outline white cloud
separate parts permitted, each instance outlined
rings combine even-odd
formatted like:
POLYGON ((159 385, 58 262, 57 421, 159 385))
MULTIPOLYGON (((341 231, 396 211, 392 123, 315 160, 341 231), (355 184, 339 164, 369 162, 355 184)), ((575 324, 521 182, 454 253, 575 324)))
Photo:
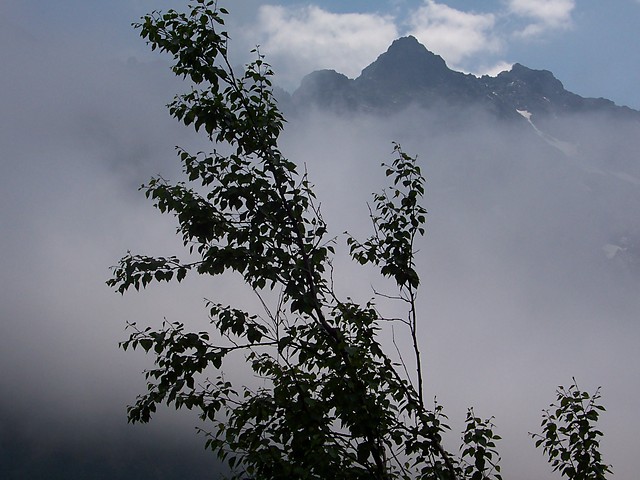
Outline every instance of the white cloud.
POLYGON ((494 75, 511 66, 500 56, 505 52, 508 39, 518 37, 522 40, 556 29, 564 29, 571 25, 576 0, 503 0, 501 8, 488 12, 459 10, 437 0, 424 0, 417 7, 407 12, 405 24, 392 15, 379 13, 334 13, 315 5, 294 8, 275 5, 263 5, 258 8, 258 17, 255 25, 245 29, 244 37, 251 45, 260 44, 261 49, 275 68, 277 83, 291 90, 296 88, 303 76, 315 70, 326 68, 334 69, 352 78, 357 77, 363 68, 372 62, 400 35, 413 35, 430 50, 443 57, 451 68, 480 75, 485 74, 494 75))
POLYGON ((509 0, 508 5, 509 12, 516 15, 533 21, 518 33, 523 36, 531 36, 539 34, 550 29, 560 29, 569 27, 571 24, 571 14, 575 6, 575 0, 509 0))
POLYGON ((423 6, 419 7, 411 16, 410 25, 410 32, 431 50, 441 55, 454 66, 469 57, 481 52, 497 53, 502 49, 502 42, 493 32, 496 19, 494 14, 466 12, 458 10, 432 0, 426 0, 423 6))
POLYGON ((494 77, 500 73, 504 71, 510 71, 514 63, 504 61, 500 61, 494 64, 486 65, 479 66, 474 73, 477 75, 488 75, 494 77))
POLYGON ((392 18, 388 16, 355 13, 341 14, 332 13, 315 6, 300 8, 286 8, 279 6, 266 5, 259 8, 258 33, 262 49, 276 68, 277 73, 286 72, 287 78, 278 77, 278 81, 286 83, 297 82, 301 76, 317 69, 328 68, 334 69, 351 77, 358 76, 361 70, 377 58, 399 34, 392 18))

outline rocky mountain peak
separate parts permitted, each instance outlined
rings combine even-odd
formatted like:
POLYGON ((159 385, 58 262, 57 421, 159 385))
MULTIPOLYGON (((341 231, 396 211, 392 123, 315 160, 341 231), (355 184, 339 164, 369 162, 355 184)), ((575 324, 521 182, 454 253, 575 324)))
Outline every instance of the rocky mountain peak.
POLYGON ((314 105, 323 108, 331 108, 335 110, 343 112, 357 107, 352 98, 352 86, 353 80, 344 75, 333 70, 326 69, 313 72, 304 77, 298 90, 294 93, 293 98, 296 104, 301 105, 314 105))
POLYGON ((442 83, 452 72, 441 57, 431 52, 413 36, 396 39, 384 54, 379 56, 377 60, 363 70, 357 82, 378 82, 384 84, 392 84, 399 88, 411 88, 442 83))
POLYGON ((532 93, 548 96, 555 96, 565 91, 563 84, 549 71, 545 70, 536 70, 528 68, 516 62, 512 67, 510 71, 501 72, 497 77, 498 81, 510 83, 515 88, 523 88, 532 93))
POLYGON ((332 70, 326 70, 315 72, 305 77, 300 87, 291 97, 290 106, 295 110, 301 110, 313 106, 343 112, 356 112, 360 111, 388 113, 414 105, 426 108, 447 108, 452 111, 471 106, 483 109, 499 118, 523 121, 517 111, 526 111, 535 117, 554 117, 563 113, 590 112, 603 112, 640 119, 640 112, 623 107, 618 107, 609 100, 584 98, 566 90, 561 82, 548 70, 533 70, 516 62, 509 71, 502 72, 495 77, 484 76, 480 78, 449 69, 442 57, 430 51, 413 36, 407 36, 396 40, 371 64, 362 70, 361 75, 354 80, 332 70))

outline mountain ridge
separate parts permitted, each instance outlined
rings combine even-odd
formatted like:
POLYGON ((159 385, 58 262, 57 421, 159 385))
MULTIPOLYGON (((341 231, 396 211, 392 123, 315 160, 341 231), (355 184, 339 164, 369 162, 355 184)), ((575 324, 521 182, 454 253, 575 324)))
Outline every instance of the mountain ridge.
POLYGON ((386 114, 396 112, 413 105, 426 108, 441 107, 477 106, 502 119, 520 119, 519 111, 526 111, 535 118, 556 116, 563 114, 594 112, 640 120, 640 112, 625 106, 619 106, 606 98, 586 98, 566 90, 563 84, 550 71, 531 69, 519 63, 493 77, 487 75, 479 77, 450 69, 442 57, 430 51, 413 36, 398 38, 372 63, 363 69, 358 77, 351 79, 334 70, 318 70, 304 77, 300 85, 291 95, 284 99, 285 109, 295 112, 303 111, 311 107, 341 112, 362 112, 386 114))

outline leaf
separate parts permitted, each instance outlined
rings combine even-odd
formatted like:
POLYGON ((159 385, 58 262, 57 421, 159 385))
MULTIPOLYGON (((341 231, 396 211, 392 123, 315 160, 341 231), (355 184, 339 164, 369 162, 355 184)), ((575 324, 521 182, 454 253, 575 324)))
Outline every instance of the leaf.
POLYGON ((149 339, 142 339, 139 341, 139 345, 147 352, 151 349, 153 345, 153 341, 149 339))

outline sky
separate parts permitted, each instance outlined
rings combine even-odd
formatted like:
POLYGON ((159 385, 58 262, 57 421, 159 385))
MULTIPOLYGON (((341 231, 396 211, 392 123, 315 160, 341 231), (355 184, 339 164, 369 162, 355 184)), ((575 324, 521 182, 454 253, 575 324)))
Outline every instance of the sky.
MULTIPOLYGON (((414 35, 431 50, 443 57, 451 68, 475 74, 495 74, 516 62, 535 69, 550 69, 570 90, 583 96, 603 97, 634 108, 640 108, 640 98, 635 87, 640 79, 640 53, 635 49, 640 5, 637 0, 618 0, 613 4, 592 0, 504 0, 439 2, 431 0, 357 1, 348 2, 333 0, 319 3, 294 1, 268 2, 247 0, 233 3, 230 24, 239 58, 253 46, 259 45, 276 68, 281 84, 290 90, 295 89, 301 77, 315 69, 332 68, 353 78, 399 36, 414 35)), ((36 37, 91 44, 105 55, 121 59, 146 55, 145 47, 130 27, 131 22, 153 9, 179 8, 187 3, 183 0, 115 0, 111 2, 87 2, 67 0, 55 2, 5 0, 0 8, 4 12, 2 21, 36 37)))
MULTIPOLYGON (((126 408, 145 387, 141 371, 152 364, 144 355, 119 351, 127 320, 156 325, 164 318, 204 326, 202 299, 212 293, 234 299, 241 286, 234 282, 191 280, 182 286, 155 286, 140 294, 120 297, 105 287, 110 267, 127 251, 161 255, 181 252, 173 221, 158 215, 137 188, 152 175, 179 176, 173 147, 209 148, 202 139, 171 121, 164 105, 184 86, 169 74, 167 59, 151 52, 130 25, 152 9, 183 8, 186 2, 166 0, 57 1, 1 0, 0 5, 0 325, 0 471, 12 478, 202 478, 216 467, 192 429, 197 422, 188 415, 161 412, 151 425, 126 425, 126 408)), ((483 416, 495 415, 504 432, 506 470, 517 480, 554 478, 525 434, 536 427, 539 411, 553 400, 554 387, 576 376, 590 390, 602 384, 612 439, 607 450, 619 479, 633 478, 639 364, 636 345, 639 332, 636 279, 591 263, 590 250, 609 241, 606 235, 634 222, 638 195, 631 180, 618 185, 610 174, 592 197, 582 184, 563 184, 564 175, 575 175, 572 165, 543 163, 555 177, 529 167, 514 171, 505 159, 520 148, 515 140, 496 146, 505 137, 486 128, 471 128, 463 143, 439 130, 435 118, 409 116, 391 124, 361 117, 348 124, 338 118, 319 116, 291 129, 284 138, 285 150, 315 171, 319 190, 327 194, 327 215, 341 227, 366 228, 355 219, 367 214, 364 204, 383 179, 365 162, 384 157, 392 140, 402 140, 423 159, 433 158, 428 181, 434 190, 427 199, 432 231, 424 246, 427 292, 423 300, 427 317, 438 319, 425 340, 433 390, 457 419, 474 401, 483 416), (484 152, 493 157, 476 178, 464 160, 484 152), (411 135, 410 124, 431 125, 438 136, 411 135), (479 366, 473 355, 490 352, 479 366)), ((475 74, 495 73, 517 62, 532 68, 551 70, 569 91, 640 109, 640 60, 639 39, 640 1, 561 0, 445 1, 261 2, 250 0, 227 3, 234 58, 241 65, 257 43, 276 70, 276 82, 291 92, 307 72, 328 67, 354 78, 399 36, 412 34, 453 68, 475 74)), ((579 175, 604 169, 601 158, 632 159, 610 171, 628 179, 640 178, 635 154, 617 141, 628 131, 593 119, 578 126, 595 138, 579 175)), ((369 282, 347 269, 343 280, 346 286, 369 282)), ((520 154, 536 166, 535 154, 520 154)))

